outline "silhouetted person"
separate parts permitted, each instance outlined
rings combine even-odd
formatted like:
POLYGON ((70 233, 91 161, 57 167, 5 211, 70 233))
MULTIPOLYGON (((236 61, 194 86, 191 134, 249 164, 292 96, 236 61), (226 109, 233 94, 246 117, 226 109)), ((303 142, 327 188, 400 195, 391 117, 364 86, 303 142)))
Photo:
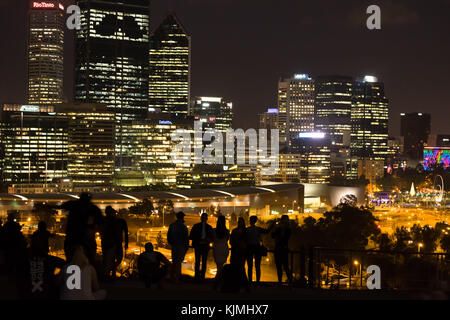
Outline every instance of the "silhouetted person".
POLYGON ((230 236, 231 254, 230 260, 231 264, 235 264, 239 265, 243 269, 245 268, 246 250, 247 245, 246 242, 246 230, 245 221, 243 217, 239 217, 238 222, 238 226, 232 231, 230 236))
POLYGON ((28 297, 32 299, 58 299, 59 295, 59 285, 61 272, 57 277, 54 270, 59 269, 62 271, 66 261, 62 259, 48 254, 48 238, 52 235, 46 229, 45 223, 41 221, 38 225, 38 230, 33 234, 31 244, 31 255, 28 268, 28 297))
POLYGON ((242 268, 239 264, 225 264, 222 269, 217 275, 214 282, 214 290, 224 293, 239 293, 242 287, 248 292, 249 290, 249 283, 245 273, 242 268))
POLYGON ((246 256, 248 271, 248 278, 250 282, 252 282, 253 270, 253 259, 255 262, 256 280, 259 284, 261 275, 261 266, 262 252, 263 248, 261 244, 261 235, 271 232, 269 228, 268 230, 256 226, 257 218, 256 216, 251 216, 249 220, 250 226, 246 230, 246 245, 247 243, 246 252, 246 256))
POLYGON ((35 231, 32 236, 32 246, 35 250, 39 250, 46 254, 50 253, 49 252, 49 240, 51 237, 55 237, 55 235, 51 233, 47 230, 47 225, 44 221, 40 221, 38 224, 38 230, 35 231))
POLYGON ((103 221, 102 225, 100 229, 102 246, 103 264, 106 277, 115 277, 117 268, 123 259, 123 247, 124 233, 125 235, 125 249, 128 249, 128 227, 125 220, 117 217, 117 211, 108 205, 105 209, 106 216, 103 221))
POLYGON ((226 227, 226 222, 224 216, 219 216, 217 220, 216 227, 214 230, 214 237, 213 248, 214 258, 216 263, 217 269, 217 275, 221 271, 224 264, 226 263, 229 253, 228 241, 230 237, 230 231, 226 227))
POLYGON ((201 222, 194 225, 191 231, 190 236, 195 253, 195 278, 198 280, 204 280, 207 268, 207 260, 210 247, 210 244, 213 240, 214 235, 213 232, 213 228, 207 223, 208 217, 207 213, 203 213, 201 216, 201 222), (201 270, 200 267, 200 262, 201 264, 201 270))
POLYGON ((128 231, 128 226, 126 220, 118 216, 118 212, 111 208, 113 210, 116 217, 115 229, 116 233, 115 239, 116 243, 115 248, 116 248, 115 255, 115 263, 113 272, 115 275, 115 271, 122 261, 124 256, 124 249, 127 250, 129 242, 128 231))
POLYGON ((106 216, 104 219, 100 229, 102 251, 103 261, 103 266, 106 278, 116 275, 113 271, 115 263, 116 247, 116 217, 115 210, 111 206, 107 206, 105 210, 106 216))
POLYGON ((29 291, 27 290, 29 282, 27 281, 29 260, 27 247, 28 245, 27 241, 21 232, 22 226, 16 221, 18 213, 14 211, 9 213, 5 224, 2 229, 3 246, 6 271, 8 279, 15 283, 19 297, 26 298, 29 291))
POLYGON ((152 284, 156 283, 160 289, 164 280, 168 272, 170 265, 169 260, 161 253, 154 250, 152 243, 145 243, 145 251, 139 255, 137 264, 140 277, 144 281, 146 288, 150 288, 152 284))
POLYGON ((282 277, 283 267, 288 279, 289 283, 292 283, 292 276, 291 271, 289 268, 288 260, 289 252, 289 246, 288 248, 289 239, 291 235, 291 231, 289 223, 289 218, 287 215, 283 215, 280 220, 279 224, 275 229, 272 235, 275 241, 275 250, 274 254, 277 271, 278 281, 280 284, 282 281, 282 277))
POLYGON ((26 272, 27 262, 27 241, 23 235, 21 231, 22 227, 16 220, 17 212, 12 212, 8 214, 7 220, 5 224, 2 229, 3 247, 5 255, 5 262, 8 273, 17 274, 18 278, 26 272))
POLYGON ((176 282, 180 279, 181 275, 181 269, 183 260, 188 249, 189 243, 189 237, 188 230, 184 222, 184 218, 185 214, 181 211, 177 213, 177 220, 170 225, 168 231, 167 236, 167 240, 171 247, 172 263, 172 279, 176 282))
POLYGON ((66 257, 69 262, 72 258, 74 247, 80 245, 84 248, 86 256, 87 256, 91 264, 95 264, 96 245, 95 234, 99 226, 102 222, 103 217, 100 209, 91 202, 91 195, 87 193, 82 193, 79 198, 79 199, 66 202, 60 206, 61 209, 69 211, 68 212, 66 231, 65 247, 66 257))

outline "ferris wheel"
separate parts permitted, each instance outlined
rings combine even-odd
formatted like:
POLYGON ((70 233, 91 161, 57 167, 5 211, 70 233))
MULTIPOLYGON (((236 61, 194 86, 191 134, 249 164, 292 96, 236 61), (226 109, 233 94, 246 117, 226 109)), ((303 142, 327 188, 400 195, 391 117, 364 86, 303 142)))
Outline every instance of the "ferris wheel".
POLYGON ((444 181, 442 176, 441 175, 437 175, 436 177, 435 175, 433 187, 435 192, 435 200, 438 205, 438 203, 440 204, 444 198, 444 181))

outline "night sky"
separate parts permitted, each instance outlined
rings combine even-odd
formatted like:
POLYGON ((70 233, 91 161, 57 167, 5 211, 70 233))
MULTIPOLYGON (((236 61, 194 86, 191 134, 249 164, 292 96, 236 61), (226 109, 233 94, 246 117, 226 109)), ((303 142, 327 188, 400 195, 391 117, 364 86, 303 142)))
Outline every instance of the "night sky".
MULTIPOLYGON (((276 106, 277 96, 277 82, 280 77, 288 77, 296 73, 308 73, 312 75, 338 74, 356 76, 367 74, 376 75, 385 85, 386 94, 390 101, 390 134, 399 135, 399 112, 430 112, 432 116, 432 132, 437 133, 449 133, 450 77, 450 0, 417 1, 413 0, 377 1, 327 0, 302 1, 298 0, 186 0, 172 1, 171 6, 168 0, 152 0, 151 26, 153 30, 172 7, 192 37, 192 95, 224 96, 234 102, 235 112, 235 127, 257 127, 258 115, 268 107, 276 106), (382 30, 367 30, 366 25, 366 7, 374 3, 381 7, 382 30)), ((0 68, 0 102, 26 102, 26 37, 28 0, 0 0, 0 47, 1 51, 0 68)), ((67 99, 72 99, 73 73, 73 34, 68 32, 65 59, 65 94, 67 99)), ((75 1, 63 0, 66 5, 75 1)))

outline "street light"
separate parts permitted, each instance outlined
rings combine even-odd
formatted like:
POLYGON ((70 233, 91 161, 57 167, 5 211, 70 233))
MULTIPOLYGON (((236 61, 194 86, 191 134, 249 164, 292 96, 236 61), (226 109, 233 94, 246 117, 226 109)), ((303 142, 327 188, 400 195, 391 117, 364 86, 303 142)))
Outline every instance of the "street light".
POLYGON ((355 266, 359 265, 360 282, 361 288, 362 286, 362 266, 359 262, 358 260, 354 260, 354 264, 355 266))
POLYGON ((420 248, 424 247, 423 246, 423 243, 419 243, 418 246, 418 253, 420 253, 420 248))

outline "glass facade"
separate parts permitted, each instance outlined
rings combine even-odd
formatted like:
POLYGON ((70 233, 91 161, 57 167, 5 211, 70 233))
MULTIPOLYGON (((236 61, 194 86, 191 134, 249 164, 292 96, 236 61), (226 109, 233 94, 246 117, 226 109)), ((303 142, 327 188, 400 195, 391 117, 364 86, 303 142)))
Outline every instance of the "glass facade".
POLYGON ((296 138, 300 132, 309 132, 314 131, 314 80, 305 74, 296 74, 294 77, 280 80, 278 86, 278 103, 279 115, 282 117, 279 119, 280 131, 280 135, 281 137, 286 130, 286 140, 289 146, 292 144, 292 139, 296 138), (284 120, 283 118, 284 113, 286 116, 284 120), (284 129, 284 121, 286 124, 284 129))
POLYGON ((31 2, 31 7, 29 13, 28 55, 28 103, 33 104, 62 103, 63 98, 63 62, 64 40, 65 16, 64 7, 58 2, 50 1, 44 2, 31 2))
POLYGON ((163 184, 167 186, 175 187, 177 175, 181 172, 190 170, 190 164, 174 163, 171 156, 173 148, 177 143, 171 140, 171 133, 178 129, 186 129, 189 133, 193 132, 192 126, 194 122, 182 122, 174 119, 170 121, 169 117, 160 117, 150 114, 150 119, 135 121, 129 129, 129 135, 134 137, 133 154, 133 169, 139 172, 142 172, 146 185, 154 185, 163 184), (191 129, 187 129, 190 125, 191 129))
POLYGON ((233 106, 232 102, 227 101, 220 97, 195 97, 191 103, 189 114, 195 118, 195 120, 199 120, 207 125, 204 127, 210 128, 214 128, 221 132, 225 133, 227 129, 232 129, 233 113, 233 106))
POLYGON ((353 91, 351 113, 351 156, 360 159, 364 158, 376 160, 386 160, 388 148, 388 100, 385 96, 384 89, 384 85, 375 78, 366 76, 364 80, 354 82, 353 91))
POLYGON ((1 146, 3 157, 3 182, 7 184, 18 183, 48 183, 55 179, 67 177, 68 129, 68 119, 63 116, 41 110, 38 106, 9 106, 4 106, 1 113, 2 133, 1 146))
POLYGON ((149 106, 150 110, 159 110, 165 113, 170 113, 174 115, 187 115, 190 98, 190 37, 178 19, 174 14, 169 14, 158 27, 151 36, 150 41, 150 68, 149 91, 149 106))
POLYGON ((339 76, 320 76, 315 79, 315 130, 326 133, 331 141, 331 148, 334 153, 346 145, 345 135, 350 134, 351 128, 351 112, 352 94, 353 80, 351 77, 339 76))
POLYGON ((292 148, 295 153, 301 155, 300 166, 300 183, 308 183, 319 184, 328 183, 330 179, 331 156, 330 147, 330 140, 322 135, 320 137, 313 133, 305 133, 305 137, 300 137, 293 140, 293 147, 292 148))
POLYGON ((60 115, 64 115, 68 120, 68 148, 67 152, 68 156, 68 176, 72 181, 74 185, 85 185, 89 186, 98 185, 110 185, 114 171, 114 144, 115 116, 113 112, 107 110, 105 105, 85 104, 69 104, 61 109, 60 115))
POLYGON ((101 1, 97 0, 81 0, 77 2, 81 9, 81 29, 76 32, 76 62, 75 101, 106 104, 109 109, 116 114, 116 151, 117 159, 116 163, 119 168, 126 164, 131 156, 131 151, 129 142, 124 135, 125 127, 130 125, 132 120, 145 118, 148 108, 148 72, 150 13, 150 0, 130 0, 126 1, 112 0, 101 1))

